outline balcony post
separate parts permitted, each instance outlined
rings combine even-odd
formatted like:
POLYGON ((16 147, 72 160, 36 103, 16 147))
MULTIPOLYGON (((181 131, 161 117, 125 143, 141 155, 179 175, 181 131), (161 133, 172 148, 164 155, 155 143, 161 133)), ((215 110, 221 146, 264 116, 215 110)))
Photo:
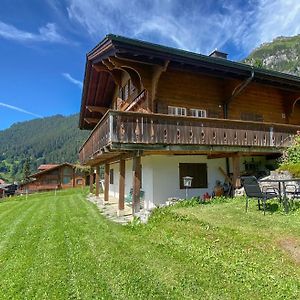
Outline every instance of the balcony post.
POLYGON ((233 179, 233 188, 236 189, 240 187, 241 186, 240 177, 240 157, 238 153, 232 156, 233 179))
POLYGON ((95 196, 98 197, 99 197, 100 185, 100 169, 99 165, 95 167, 96 169, 95 184, 95 196))
POLYGON ((118 210, 118 214, 119 216, 123 215, 124 211, 125 189, 125 160, 122 158, 121 157, 119 164, 119 197, 118 210))
POLYGON ((112 137, 114 136, 113 129, 113 116, 110 112, 108 116, 109 120, 109 142, 113 142, 113 138, 112 137))
POLYGON ((105 166, 104 183, 104 203, 108 203, 109 199, 109 164, 106 163, 105 166))
POLYGON ((133 157, 133 184, 132 203, 132 214, 134 215, 140 211, 140 198, 141 178, 141 157, 138 155, 137 155, 133 157))
POLYGON ((89 183, 90 193, 93 194, 93 189, 94 175, 94 171, 93 167, 90 167, 90 178, 89 183))

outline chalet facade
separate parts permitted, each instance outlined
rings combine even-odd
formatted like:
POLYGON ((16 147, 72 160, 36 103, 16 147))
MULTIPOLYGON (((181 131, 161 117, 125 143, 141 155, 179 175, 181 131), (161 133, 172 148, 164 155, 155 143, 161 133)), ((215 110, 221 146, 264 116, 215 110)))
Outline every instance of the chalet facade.
POLYGON ((217 180, 223 181, 229 177, 234 186, 238 186, 241 173, 264 172, 290 143, 293 137, 300 128, 300 77, 257 68, 227 60, 226 54, 216 51, 209 56, 189 52, 113 35, 107 35, 87 56, 79 125, 81 129, 91 130, 91 134, 80 150, 80 162, 91 167, 92 174, 96 168, 96 194, 99 195, 99 165, 105 165, 105 201, 109 200, 110 195, 119 198, 119 209, 121 213, 126 195, 132 194, 133 204, 133 213, 139 211, 141 198, 145 207, 149 209, 171 197, 184 197, 183 176, 193 176, 192 186, 188 196, 200 196, 207 192, 211 194, 217 180))
POLYGON ((30 192, 49 191, 49 190, 64 189, 85 186, 86 182, 86 177, 84 173, 80 171, 77 171, 74 165, 67 163, 61 164, 54 164, 42 165, 38 167, 38 172, 30 176, 31 181, 25 184, 21 184, 19 189, 21 193, 26 191, 26 190, 30 192))

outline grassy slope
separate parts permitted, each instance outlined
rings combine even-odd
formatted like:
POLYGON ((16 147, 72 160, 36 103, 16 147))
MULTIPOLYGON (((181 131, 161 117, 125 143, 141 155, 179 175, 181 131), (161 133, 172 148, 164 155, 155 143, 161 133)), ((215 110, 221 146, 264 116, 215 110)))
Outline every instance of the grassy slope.
POLYGON ((62 191, 55 197, 51 194, 30 196, 27 202, 24 198, 0 203, 0 299, 202 299, 281 299, 285 296, 289 299, 300 299, 300 266, 286 253, 279 246, 280 240, 289 238, 299 242, 300 230, 300 215, 297 211, 286 216, 279 212, 265 216, 252 205, 249 214, 244 214, 244 204, 238 201, 193 207, 175 207, 159 211, 146 226, 123 226, 111 223, 103 218, 94 205, 84 200, 84 193, 77 191, 62 191))

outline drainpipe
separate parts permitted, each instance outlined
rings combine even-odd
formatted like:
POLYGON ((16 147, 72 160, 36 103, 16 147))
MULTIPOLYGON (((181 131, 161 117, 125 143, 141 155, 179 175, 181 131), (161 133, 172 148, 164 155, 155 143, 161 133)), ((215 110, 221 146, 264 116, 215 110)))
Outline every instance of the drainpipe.
POLYGON ((253 79, 255 74, 254 72, 254 68, 252 66, 251 68, 251 73, 250 77, 235 87, 230 98, 225 101, 224 101, 223 105, 224 115, 224 119, 228 119, 228 109, 229 105, 244 89, 250 84, 253 79))
MULTIPOLYGON (((232 94, 228 100, 224 101, 223 106, 223 111, 224 119, 228 119, 228 109, 230 102, 232 102, 234 98, 235 98, 250 84, 253 79, 255 74, 254 72, 254 68, 252 66, 251 69, 251 75, 243 82, 236 86, 232 93, 232 94)), ((226 157, 226 168, 227 174, 229 177, 230 173, 230 168, 229 159, 230 158, 226 157)))

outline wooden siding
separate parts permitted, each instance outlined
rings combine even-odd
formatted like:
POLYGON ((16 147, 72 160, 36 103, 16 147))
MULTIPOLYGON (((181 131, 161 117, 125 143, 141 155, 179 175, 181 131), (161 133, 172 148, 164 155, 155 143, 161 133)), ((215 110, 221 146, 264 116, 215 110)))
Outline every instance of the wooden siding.
POLYGON ((157 89, 157 97, 155 101, 156 113, 167 113, 167 109, 168 105, 173 106, 177 106, 189 108, 196 108, 205 109, 209 112, 213 112, 215 116, 222 117, 223 113, 222 104, 224 97, 223 80, 214 77, 183 71, 169 70, 162 74, 159 81, 157 89))
POLYGON ((300 124, 300 99, 296 104, 294 110, 294 111, 290 119, 290 123, 293 124, 300 124))
POLYGON ((260 84, 254 83, 250 83, 242 93, 230 103, 229 108, 229 113, 228 115, 229 119, 241 119, 241 113, 251 113, 263 116, 263 122, 286 123, 286 119, 282 118, 282 114, 284 113, 284 100, 282 95, 280 91, 272 87, 264 86, 260 84))
POLYGON ((53 190, 58 189, 64 189, 76 187, 81 186, 85 186, 85 178, 83 175, 75 173, 73 168, 66 166, 50 171, 46 173, 36 176, 36 180, 27 184, 22 185, 20 191, 25 193, 26 189, 30 192, 41 191, 53 190), (67 177, 71 180, 67 183, 64 183, 64 177, 67 177), (76 183, 80 179, 82 183, 80 184, 76 183))
MULTIPOLYGON (((216 77, 185 71, 173 70, 171 69, 162 74, 158 84, 157 92, 157 96, 155 100, 155 112, 166 114, 168 113, 168 106, 173 106, 184 107, 188 109, 189 116, 189 109, 193 108, 206 109, 208 117, 223 118, 223 104, 231 95, 234 89, 243 80, 225 79, 220 79, 216 77)), ((288 123, 298 125, 300 125, 299 108, 295 110, 294 114, 290 118, 286 114, 285 108, 290 98, 282 90, 269 86, 251 82, 244 91, 230 102, 228 112, 228 118, 235 120, 242 120, 242 115, 254 115, 262 117, 263 122, 280 123, 284 124, 288 123)))

